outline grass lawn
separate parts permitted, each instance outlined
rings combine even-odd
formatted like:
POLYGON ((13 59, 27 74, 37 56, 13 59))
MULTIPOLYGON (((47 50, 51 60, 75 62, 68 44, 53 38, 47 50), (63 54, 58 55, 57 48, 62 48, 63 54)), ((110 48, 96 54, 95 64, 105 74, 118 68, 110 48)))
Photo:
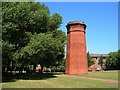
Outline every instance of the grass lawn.
MULTIPOLYGON (((92 81, 90 80, 78 78, 71 77, 71 75, 51 75, 53 76, 48 76, 45 78, 42 77, 42 79, 39 75, 40 78, 37 77, 37 80, 34 76, 34 78, 26 79, 19 79, 21 78, 14 80, 16 81, 3 82, 2 84, 2 88, 118 88, 118 84, 105 82, 103 81, 96 81, 92 80, 92 81)), ((96 72, 95 74, 97 74, 94 76, 98 76, 97 75, 100 76, 96 73, 99 73, 105 77, 108 77, 106 75, 107 75, 111 76, 111 78, 114 74, 113 74, 114 72, 109 73, 111 72, 108 72, 104 73, 102 72, 100 73, 100 72, 96 72), (107 74, 105 75, 104 74, 107 74)), ((117 76, 114 76, 115 79, 117 79, 117 76)), ((91 77, 92 76, 91 74, 93 73, 90 73, 91 77)), ((115 74, 117 72, 115 70, 115 74)))
POLYGON ((116 71, 105 71, 93 72, 89 72, 89 74, 83 75, 79 75, 81 76, 95 78, 100 78, 105 79, 118 80, 118 70, 114 70, 116 71))

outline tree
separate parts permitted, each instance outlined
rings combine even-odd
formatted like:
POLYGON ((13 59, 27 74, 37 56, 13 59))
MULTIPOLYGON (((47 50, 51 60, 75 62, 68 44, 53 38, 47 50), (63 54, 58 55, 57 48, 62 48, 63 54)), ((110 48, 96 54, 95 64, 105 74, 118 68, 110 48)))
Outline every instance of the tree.
POLYGON ((2 9, 3 11, 3 21, 2 19, 3 27, 2 36, 4 41, 8 40, 11 44, 15 44, 15 46, 16 50, 20 49, 29 43, 29 36, 30 34, 39 33, 44 33, 49 31, 53 31, 57 29, 60 25, 62 22, 62 17, 58 14, 56 13, 51 16, 50 17, 50 12, 48 8, 43 4, 38 3, 34 2, 10 2, 8 3, 4 2, 3 5, 2 9))
MULTIPOLYGON (((6 68, 12 68, 12 66, 10 66, 12 62, 13 63, 14 62, 13 57, 14 49, 14 45, 7 43, 9 42, 1 41, 2 43, 2 65, 4 70, 6 66, 6 68)), ((4 71, 3 70, 3 72, 4 72, 4 71)))
POLYGON ((100 56, 99 59, 99 63, 102 68, 103 62, 104 64, 103 59, 104 59, 103 56, 100 56))
POLYGON ((52 66, 51 65, 51 70, 55 72, 56 71, 60 72, 64 72, 65 70, 65 60, 67 59, 63 58, 62 60, 58 61, 52 66))
MULTIPOLYGON (((31 37, 30 42, 27 46, 23 48, 17 53, 16 54, 18 55, 14 55, 18 57, 15 59, 19 59, 23 60, 22 63, 26 63, 30 62, 31 64, 35 64, 35 65, 39 63, 40 63, 41 67, 42 70, 44 66, 49 67, 52 65, 56 64, 55 63, 63 58, 64 58, 64 48, 63 48, 65 44, 65 42, 64 43, 62 42, 63 40, 59 38, 56 38, 52 32, 51 33, 49 32, 50 33, 35 34, 31 37)), ((65 33, 60 31, 61 35, 61 37, 63 33, 64 37, 65 37, 65 34, 65 33)), ((64 38, 63 37, 64 41, 65 41, 65 38, 64 38)))
POLYGON ((118 65, 117 66, 120 71, 120 48, 118 51, 118 56, 117 54, 118 58, 118 65))
POLYGON ((90 52, 87 53, 88 65, 89 67, 94 64, 94 60, 93 62, 92 57, 89 53, 90 52))
POLYGON ((118 52, 110 52, 108 57, 106 59, 106 65, 108 69, 118 69, 120 64, 119 61, 118 56, 118 52))
MULTIPOLYGON (((38 63, 45 64, 46 66, 50 66, 48 64, 54 63, 55 58, 56 59, 60 60, 59 58, 63 57, 64 55, 64 51, 65 33, 60 30, 57 30, 62 22, 62 17, 57 13, 54 14, 50 16, 50 12, 48 7, 43 4, 34 2, 3 2, 2 5, 2 28, 3 28, 2 33, 2 38, 4 42, 8 42, 8 46, 14 46, 14 51, 10 51, 13 53, 12 56, 13 57, 12 60, 13 60, 17 63, 15 64, 20 66, 22 65, 35 64, 39 62, 37 61, 41 61, 38 63), (52 61, 54 62, 49 62, 50 59, 54 60, 52 61), (52 49, 54 51, 49 51, 52 49), (45 63, 42 61, 46 61, 45 63)), ((7 57, 5 56, 10 56, 9 53, 7 53, 3 52, 3 58, 7 57)))

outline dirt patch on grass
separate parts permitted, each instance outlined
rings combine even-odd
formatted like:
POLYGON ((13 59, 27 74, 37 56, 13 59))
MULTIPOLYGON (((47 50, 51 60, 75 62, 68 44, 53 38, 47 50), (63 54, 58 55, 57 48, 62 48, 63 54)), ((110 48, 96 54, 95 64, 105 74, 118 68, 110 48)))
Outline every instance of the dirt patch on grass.
POLYGON ((102 81, 110 83, 116 83, 116 84, 120 83, 120 81, 116 80, 105 79, 97 78, 92 78, 80 76, 70 76, 73 77, 80 78, 92 80, 102 81))
POLYGON ((120 81, 116 80, 107 79, 97 78, 93 78, 81 76, 69 75, 58 75, 61 76, 67 76, 75 78, 79 78, 91 80, 103 81, 104 82, 113 83, 117 84, 120 83, 120 81))

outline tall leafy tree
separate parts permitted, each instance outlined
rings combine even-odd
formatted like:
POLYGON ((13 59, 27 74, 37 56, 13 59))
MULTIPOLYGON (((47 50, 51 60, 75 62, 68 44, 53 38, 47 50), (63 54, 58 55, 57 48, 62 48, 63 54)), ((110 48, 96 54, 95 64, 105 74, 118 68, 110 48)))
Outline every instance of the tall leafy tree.
MULTIPOLYGON (((12 54, 13 58, 12 59, 17 62, 15 63, 21 63, 18 65, 24 65, 32 63, 33 63, 35 64, 39 62, 42 66, 45 66, 41 64, 45 64, 46 66, 50 66, 47 64, 54 63, 55 58, 56 59, 59 60, 64 57, 64 53, 65 37, 65 33, 60 30, 57 30, 62 22, 62 18, 58 13, 54 13, 54 14, 50 16, 50 12, 48 7, 43 4, 34 2, 3 2, 2 7, 2 29, 3 27, 2 34, 2 38, 4 42, 7 42, 8 46, 8 48, 12 46, 14 46, 14 50, 10 52, 14 53, 12 54), (53 60, 53 62, 48 62, 51 60, 53 60)), ((3 54, 3 58, 7 57, 4 55, 10 56, 8 52, 7 55, 4 51, 3 54)))

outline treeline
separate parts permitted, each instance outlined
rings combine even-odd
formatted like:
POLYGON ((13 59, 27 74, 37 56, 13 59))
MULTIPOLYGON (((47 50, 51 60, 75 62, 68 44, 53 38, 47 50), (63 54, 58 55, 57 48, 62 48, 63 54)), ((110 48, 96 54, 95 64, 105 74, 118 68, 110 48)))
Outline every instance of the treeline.
MULTIPOLYGON (((105 58, 102 56, 100 56, 98 60, 100 62, 98 64, 103 68, 101 69, 108 70, 120 70, 120 50, 119 50, 115 52, 110 52, 106 58, 105 58), (103 65, 104 65, 104 66, 103 67, 103 65)), ((89 53, 89 51, 87 55, 88 59, 88 65, 89 67, 94 64, 93 58, 92 57, 89 53)))

